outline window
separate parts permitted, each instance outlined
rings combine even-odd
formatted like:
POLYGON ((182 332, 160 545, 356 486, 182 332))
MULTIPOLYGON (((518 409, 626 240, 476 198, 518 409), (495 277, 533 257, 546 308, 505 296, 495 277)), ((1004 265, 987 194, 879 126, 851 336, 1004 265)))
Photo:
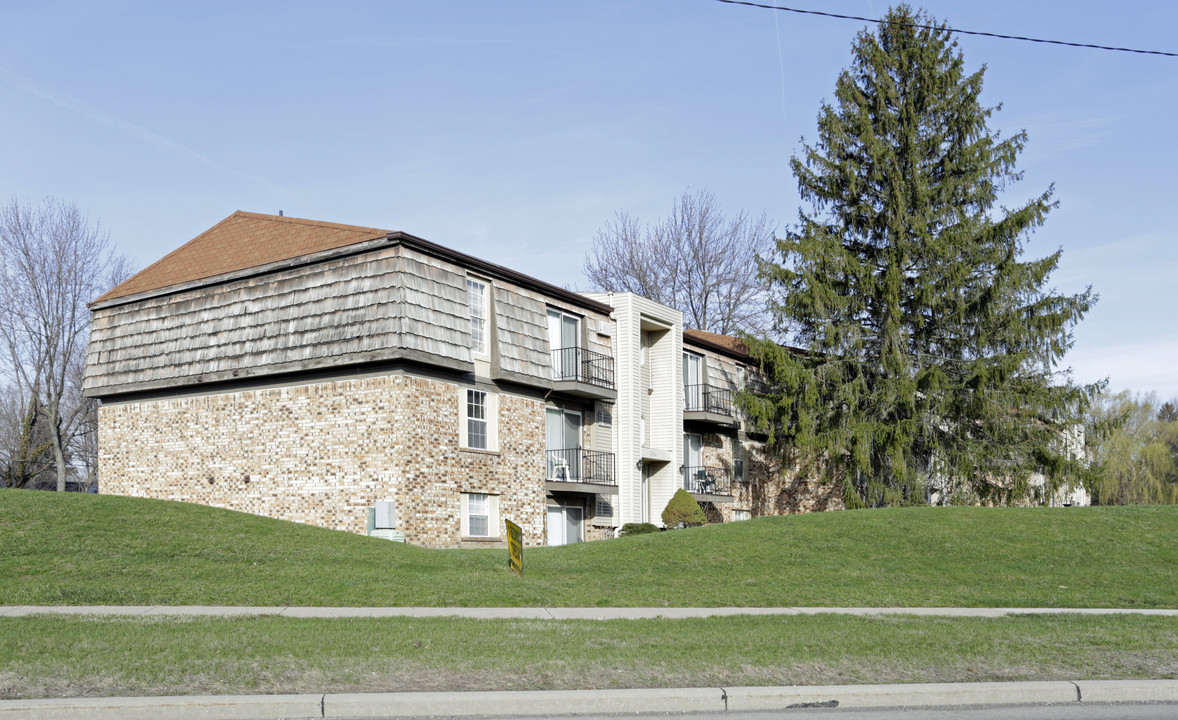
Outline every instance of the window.
POLYGON ((704 446, 702 434, 694 433, 684 433, 683 440, 683 465, 694 468, 702 468, 704 464, 704 446))
POLYGON ((466 537, 482 538, 499 536, 498 525, 498 496, 485 493, 463 493, 461 497, 461 536, 466 537))
POLYGON ((613 514, 613 505, 610 496, 604 495, 598 495, 596 500, 595 517, 600 518, 612 518, 613 514))
POLYGON ((696 411, 704 409, 703 365, 701 356, 691 353, 683 352, 683 378, 685 398, 685 410, 696 411))
POLYGON ((744 447, 739 440, 734 440, 733 454, 734 476, 736 481, 742 483, 746 482, 745 467, 745 452, 744 447))
POLYGON ((550 307, 547 312, 549 331, 549 343, 552 356, 553 368, 556 380, 580 380, 581 357, 580 340, 580 321, 578 317, 550 307))
POLYGON ((460 415, 460 447, 477 450, 497 450, 496 421, 497 397, 492 393, 475 389, 461 389, 459 393, 460 415))
POLYGON ((683 455, 682 470, 684 483, 683 487, 690 492, 695 493, 713 492, 715 488, 715 483, 704 464, 703 435, 694 433, 683 433, 683 455))
POLYGON ((468 520, 470 536, 485 537, 489 535, 489 508, 486 494, 473 493, 468 495, 468 520))
POLYGON ((488 449, 488 441, 486 403, 486 393, 481 391, 467 390, 467 445, 472 448, 479 449, 488 449))
POLYGON ((750 519, 750 511, 737 509, 733 511, 733 521, 742 521, 750 519))
POLYGON ((487 284, 481 281, 468 278, 467 284, 471 323, 471 348, 474 353, 480 355, 487 355, 488 306, 487 301, 487 284))
POLYGON ((596 422, 604 426, 612 426, 613 422, 613 405, 608 403, 599 403, 597 407, 596 416, 596 422))
POLYGON ((578 482, 582 480, 582 416, 579 412, 557 408, 547 408, 546 413, 547 479, 554 480, 578 482))

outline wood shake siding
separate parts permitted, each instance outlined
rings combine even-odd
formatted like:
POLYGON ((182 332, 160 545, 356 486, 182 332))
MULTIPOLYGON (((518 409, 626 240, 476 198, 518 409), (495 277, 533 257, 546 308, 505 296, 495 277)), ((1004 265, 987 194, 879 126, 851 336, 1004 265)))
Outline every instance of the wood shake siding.
POLYGON ((402 246, 399 250, 403 256, 396 282, 403 295, 394 310, 402 319, 398 343, 401 350, 423 354, 423 359, 436 363, 443 359, 456 361, 464 365, 471 360, 470 314, 465 276, 461 271, 438 260, 412 251, 402 246))
POLYGON ((497 335, 497 356, 491 360, 496 364, 495 378, 523 383, 547 389, 552 387, 553 375, 553 360, 551 351, 557 349, 550 347, 547 312, 552 307, 581 317, 584 323, 582 348, 612 357, 612 349, 609 343, 613 330, 613 322, 607 314, 556 301, 532 290, 496 281, 494 290, 495 328, 497 335))
POLYGON ((422 360, 461 370, 470 367, 469 318, 464 276, 401 246, 360 255, 98 309, 94 313, 84 389, 91 396, 205 383, 366 362, 402 359, 422 360))
POLYGON ((552 362, 548 341, 547 306, 542 297, 498 283, 494 286, 495 330, 497 340, 499 373, 501 378, 550 388, 552 383, 552 362))

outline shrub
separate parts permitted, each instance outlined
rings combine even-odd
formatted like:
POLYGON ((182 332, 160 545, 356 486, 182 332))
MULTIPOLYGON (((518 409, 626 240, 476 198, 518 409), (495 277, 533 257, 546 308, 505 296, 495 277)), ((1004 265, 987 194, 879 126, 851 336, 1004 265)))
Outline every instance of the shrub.
POLYGON ((705 524, 706 518, 698 503, 692 495, 683 489, 678 489, 671 499, 662 514, 662 519, 665 525, 669 528, 697 526, 705 524))
POLYGON ((622 526, 620 533, 621 536, 638 535, 658 532, 659 528, 655 525, 651 523, 627 523, 622 526))

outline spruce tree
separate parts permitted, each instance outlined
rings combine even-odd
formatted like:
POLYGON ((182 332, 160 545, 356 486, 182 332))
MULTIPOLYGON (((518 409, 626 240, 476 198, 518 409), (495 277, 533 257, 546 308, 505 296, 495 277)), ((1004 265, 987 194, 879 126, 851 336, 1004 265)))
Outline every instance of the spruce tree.
POLYGON ((761 274, 774 292, 776 328, 789 331, 799 348, 790 350, 765 339, 745 338, 767 375, 763 393, 742 395, 744 409, 783 446, 819 458, 829 479, 842 479, 848 506, 923 503, 931 496, 943 501, 1004 502, 1024 496, 1031 473, 1044 472, 1049 490, 1072 470, 1061 439, 1095 388, 1078 386, 1056 368, 1072 342, 1071 330, 1097 299, 1090 288, 1078 295, 1062 295, 1044 285, 1060 259, 1060 250, 1040 259, 1023 260, 1025 240, 1055 206, 1051 189, 1010 210, 997 204, 1000 192, 1021 177, 1014 164, 1027 139, 1023 132, 1004 139, 986 126, 995 108, 980 104, 984 68, 968 75, 950 29, 904 5, 890 11, 875 33, 865 30, 855 39, 852 64, 837 80, 834 103, 820 106, 817 142, 791 161, 803 201, 811 206, 778 242, 774 256, 761 262, 761 274))

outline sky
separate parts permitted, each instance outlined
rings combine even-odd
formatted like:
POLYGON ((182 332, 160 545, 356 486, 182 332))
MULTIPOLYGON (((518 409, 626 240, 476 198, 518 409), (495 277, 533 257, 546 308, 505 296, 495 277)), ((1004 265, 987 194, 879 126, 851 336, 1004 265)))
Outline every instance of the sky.
MULTIPOLYGON (((238 209, 400 230, 572 289, 589 290, 582 264, 598 230, 619 211, 656 223, 685 191, 709 190, 727 213, 767 214, 782 233, 802 209, 788 160, 816 137, 816 120, 866 23, 698 0, 385 0, 381 2, 21 2, 0 0, 0 201, 57 198, 76 204, 109 232, 112 243, 140 270, 238 209)), ((982 102, 997 107, 988 126, 1005 137, 1025 129, 1030 139, 1018 162, 1024 179, 1007 189, 1003 202, 1015 207, 1053 187, 1059 206, 1028 240, 1026 259, 1064 251, 1049 287, 1071 294, 1092 286, 1101 299, 1074 330, 1074 347, 1064 360, 1080 383, 1108 379, 1110 389, 1178 396, 1177 232, 1174 227, 1178 58, 958 35, 968 71, 986 67, 982 102)), ((992 0, 984 3, 929 0, 919 6, 958 29, 1178 53, 1178 3, 992 0)), ((889 4, 865 0, 777 0, 781 6, 879 18, 889 4)))

